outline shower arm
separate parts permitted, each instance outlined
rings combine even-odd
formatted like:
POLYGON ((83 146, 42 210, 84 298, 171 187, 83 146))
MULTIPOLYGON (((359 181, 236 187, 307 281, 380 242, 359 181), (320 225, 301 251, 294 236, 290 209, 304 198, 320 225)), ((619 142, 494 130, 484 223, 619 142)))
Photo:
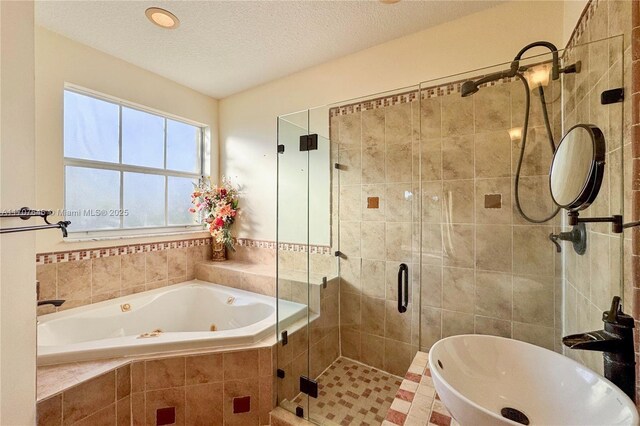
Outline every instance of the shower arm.
POLYGON ((545 41, 537 41, 539 42, 534 42, 522 48, 515 57, 511 65, 511 69, 513 69, 515 63, 519 69, 519 63, 525 53, 529 50, 536 47, 546 47, 551 51, 552 55, 552 80, 556 80, 560 78, 559 56, 557 47, 553 44, 549 42, 545 41))

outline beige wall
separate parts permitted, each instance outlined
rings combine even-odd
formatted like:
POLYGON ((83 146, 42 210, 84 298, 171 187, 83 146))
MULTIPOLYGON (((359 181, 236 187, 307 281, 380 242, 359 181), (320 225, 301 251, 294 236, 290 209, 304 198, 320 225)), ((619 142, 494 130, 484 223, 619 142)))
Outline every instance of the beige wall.
MULTIPOLYGON (((0 208, 13 209, 26 205, 32 205, 35 200, 34 149, 34 71, 33 1, 19 2, 0 2, 0 9, 0 208)), ((36 355, 35 302, 35 233, 3 234, 0 239, 0 425, 27 425, 35 423, 35 359, 36 355)), ((2 227, 20 226, 25 224, 19 219, 2 219, 2 227)))
POLYGON ((563 38, 563 2, 528 1, 524 2, 512 2, 364 50, 220 100, 220 161, 221 173, 232 176, 239 175, 245 188, 244 215, 251 220, 241 220, 237 229, 239 236, 271 240, 275 239, 275 224, 276 116, 319 105, 371 94, 510 60, 524 44, 538 40, 547 40, 561 46, 563 38))
MULTIPOLYGON (((35 208, 63 209, 63 88, 65 83, 70 83, 161 111, 208 125, 211 130, 211 176, 218 176, 218 140, 217 115, 218 101, 209 97, 126 62, 37 26, 35 34, 36 64, 36 178, 37 190, 35 208)), ((76 243, 63 242, 60 232, 44 232, 37 235, 36 244, 37 252, 62 251, 90 247, 99 247, 153 241, 173 240, 185 238, 176 236, 76 243)))

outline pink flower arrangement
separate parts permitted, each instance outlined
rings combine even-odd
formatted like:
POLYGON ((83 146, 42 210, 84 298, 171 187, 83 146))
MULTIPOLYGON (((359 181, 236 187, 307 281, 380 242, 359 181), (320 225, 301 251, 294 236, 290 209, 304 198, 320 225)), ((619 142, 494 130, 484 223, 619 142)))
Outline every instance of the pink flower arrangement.
POLYGON ((233 239, 231 233, 231 228, 238 213, 238 188, 234 186, 227 178, 223 177, 222 184, 218 186, 212 183, 210 178, 202 178, 199 183, 195 187, 191 197, 191 201, 194 206, 188 210, 192 213, 198 213, 202 215, 203 222, 208 229, 216 243, 223 244, 229 249, 233 251, 233 239))

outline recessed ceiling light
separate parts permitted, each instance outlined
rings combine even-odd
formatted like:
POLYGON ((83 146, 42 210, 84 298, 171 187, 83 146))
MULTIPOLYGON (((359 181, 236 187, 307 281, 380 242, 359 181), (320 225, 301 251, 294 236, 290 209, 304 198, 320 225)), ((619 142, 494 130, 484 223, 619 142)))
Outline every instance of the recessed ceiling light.
POLYGON ((156 25, 166 29, 173 29, 177 28, 180 24, 179 19, 175 15, 168 11, 164 9, 156 7, 151 7, 145 10, 145 14, 150 21, 156 25))

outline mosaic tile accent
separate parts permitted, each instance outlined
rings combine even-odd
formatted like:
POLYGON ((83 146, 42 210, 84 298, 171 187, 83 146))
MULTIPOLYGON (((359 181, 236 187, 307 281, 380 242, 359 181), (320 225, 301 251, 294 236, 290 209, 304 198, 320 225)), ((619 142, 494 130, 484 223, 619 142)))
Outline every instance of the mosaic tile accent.
POLYGON ((398 390, 402 380, 398 377, 368 366, 354 362, 346 358, 339 358, 333 363, 317 378, 319 395, 318 399, 308 398, 309 406, 306 406, 307 397, 300 394, 291 402, 297 406, 303 406, 314 422, 325 425, 380 425, 384 420, 387 411, 392 404, 394 396, 398 390))
MULTIPOLYGON (((400 104, 409 103, 417 100, 417 95, 418 89, 387 96, 334 107, 329 110, 330 117, 334 117, 356 113, 368 110, 378 109, 400 104)), ((468 76, 463 79, 440 85, 433 86, 420 89, 420 95, 421 99, 428 99, 451 95, 460 93, 462 84, 470 79, 475 80, 483 77, 487 74, 480 74, 473 76, 468 76)), ((518 78, 515 77, 511 78, 505 78, 482 84, 478 87, 482 88, 491 87, 514 82, 518 78)), ((532 67, 549 61, 541 61, 543 62, 531 64, 532 67)))
MULTIPOLYGON (((36 254, 36 265, 95 259, 112 256, 116 256, 129 254, 144 253, 189 247, 211 245, 211 237, 154 243, 138 244, 133 244, 110 247, 43 253, 36 254)), ((277 243, 273 241, 239 238, 235 240, 237 245, 241 247, 258 248, 275 250, 277 246, 279 250, 298 252, 308 252, 312 254, 330 254, 331 250, 330 246, 310 245, 291 243, 277 243)))
POLYGON ((428 354, 424 352, 418 352, 414 358, 411 365, 400 386, 382 425, 387 426, 419 425, 440 426, 459 426, 439 399, 434 387, 428 363, 428 354))
POLYGON ((211 237, 202 238, 161 242, 157 243, 133 244, 111 247, 66 251, 36 254, 36 265, 38 265, 95 259, 113 256, 141 253, 145 253, 198 246, 211 245, 211 237))
POLYGON ((579 41, 582 37, 583 33, 587 30, 587 27, 597 8, 601 0, 589 0, 582 13, 579 19, 577 24, 572 33, 567 44, 566 48, 574 47, 579 41))

